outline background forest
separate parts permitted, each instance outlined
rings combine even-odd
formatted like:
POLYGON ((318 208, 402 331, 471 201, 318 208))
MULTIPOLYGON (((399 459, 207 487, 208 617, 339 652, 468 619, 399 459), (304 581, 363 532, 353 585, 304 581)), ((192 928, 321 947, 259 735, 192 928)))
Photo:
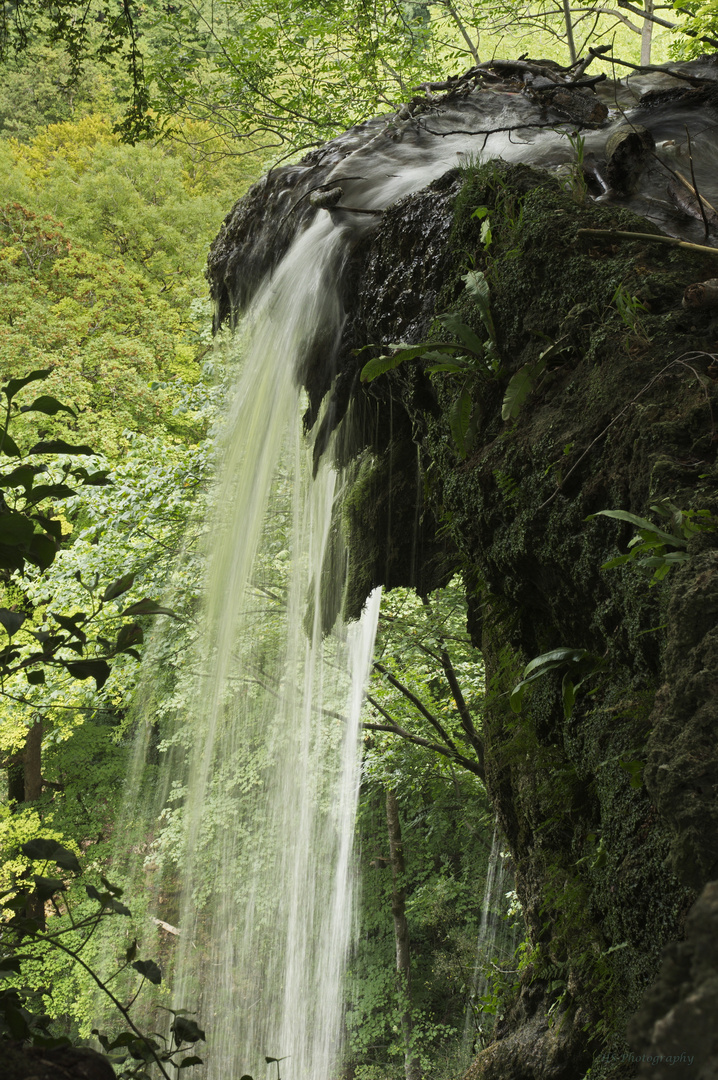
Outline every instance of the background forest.
MULTIPOLYGON (((238 357, 226 331, 214 338, 204 273, 207 248, 232 204, 264 171, 377 112, 399 108, 419 82, 441 78, 493 56, 533 51, 566 64, 589 44, 610 46, 621 61, 647 63, 716 47, 717 3, 588 2, 582 6, 548 2, 326 3, 310 11, 293 1, 130 3, 15 0, 2 9, 0 116, 0 375, 4 390, 0 511, 0 892, 9 919, 23 876, 36 870, 22 846, 39 836, 56 841, 83 861, 84 875, 67 885, 66 901, 29 912, 44 925, 66 925, 68 903, 80 920, 98 908, 87 882, 118 915, 110 852, 131 760, 143 639, 152 633, 151 664, 162 673, 152 700, 155 726, 176 707, 201 598, 201 539, 223 405, 238 357)), ((483 786, 480 744, 483 673, 480 657, 469 643, 462 587, 458 579, 426 600, 399 589, 384 598, 367 705, 357 847, 361 876, 359 943, 351 963, 347 1009, 347 1076, 360 1080, 454 1076, 482 1042, 528 957, 521 942, 520 915, 483 786), (400 993, 395 952, 402 932, 411 944, 411 996, 400 993), (404 865, 395 861, 398 828, 404 865)), ((5 1034, 16 1036, 28 1022, 39 1039, 87 1039, 98 1018, 91 978, 63 953, 28 944, 21 977, 6 963, 5 1034)), ((281 604, 284 538, 279 524, 267 558, 265 587, 269 603, 281 604)), ((132 935, 120 917, 103 949, 131 950, 132 935)), ((172 948, 170 918, 159 933, 160 949, 172 948)), ((142 893, 123 900, 141 918, 142 893)))

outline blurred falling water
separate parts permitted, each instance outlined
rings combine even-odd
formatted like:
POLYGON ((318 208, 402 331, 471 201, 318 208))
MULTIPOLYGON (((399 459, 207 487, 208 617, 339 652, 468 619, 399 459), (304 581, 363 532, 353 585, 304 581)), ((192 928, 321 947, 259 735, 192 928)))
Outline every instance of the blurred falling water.
MULTIPOLYGON (((336 1075, 343 1015, 342 976, 353 924, 351 854, 358 775, 358 718, 378 614, 378 596, 371 597, 360 624, 323 635, 321 610, 340 610, 326 599, 343 588, 344 559, 338 525, 343 480, 325 455, 313 480, 310 447, 301 435, 299 371, 320 339, 330 380, 343 322, 342 273, 354 243, 379 220, 379 211, 422 188, 472 154, 553 166, 573 158, 566 122, 536 125, 536 107, 515 94, 472 95, 404 125, 373 121, 342 136, 320 152, 321 176, 305 165, 302 196, 287 182, 279 221, 264 212, 251 248, 262 252, 307 194, 340 183, 342 204, 317 213, 258 287, 243 326, 243 364, 226 427, 221 473, 214 496, 200 638, 176 692, 178 724, 160 745, 153 825, 145 826, 145 836, 154 837, 145 869, 164 868, 155 915, 181 926, 175 956, 162 955, 174 1007, 198 1008, 197 1022, 208 1031, 206 1080, 225 1080, 264 1070, 263 1057, 288 1058, 281 1069, 286 1080, 329 1080, 336 1075)), ((495 833, 482 919, 480 954, 491 958, 497 934, 496 897, 503 887, 503 866, 495 833)), ((134 815, 141 796, 131 789, 127 818, 134 815)), ((588 137, 602 146, 609 129, 588 137)), ((656 111, 652 120, 658 137, 662 116, 656 111)), ((239 262, 228 248, 233 274, 239 262)))
MULTIPOLYGON (((326 596, 343 588, 344 560, 336 525, 343 480, 325 455, 313 480, 310 447, 301 435, 301 393, 296 372, 319 333, 326 344, 328 365, 342 326, 340 275, 351 244, 376 221, 370 216, 347 214, 343 223, 323 212, 298 237, 258 291, 242 325, 243 355, 240 376, 226 427, 221 473, 214 496, 202 628, 176 732, 161 743, 159 826, 145 866, 164 868, 156 915, 181 927, 174 957, 163 957, 174 1008, 198 1008, 197 1021, 207 1032, 207 1080, 262 1074, 264 1057, 284 1058, 281 1074, 289 1080, 327 1080, 335 1074, 341 1043, 343 1011, 342 978, 353 925, 351 855, 358 781, 358 722, 378 615, 379 594, 370 598, 360 624, 322 635, 322 609, 341 607, 326 596), (170 908, 172 894, 180 892, 179 907, 170 908)), ((378 169, 387 148, 358 147, 352 169, 374 173, 373 183, 353 183, 352 205, 382 207, 425 185, 457 163, 467 137, 434 142, 432 155, 416 144, 401 147, 402 171, 378 169)))
POLYGON ((320 616, 326 592, 342 588, 341 558, 336 582, 323 573, 342 478, 325 461, 313 481, 309 451, 301 436, 297 360, 317 326, 336 334, 341 321, 334 279, 343 248, 341 232, 325 221, 316 223, 298 240, 275 276, 263 287, 248 318, 251 330, 226 437, 221 480, 216 493, 202 637, 194 659, 204 676, 197 679, 190 706, 191 767, 174 803, 182 806, 183 847, 179 945, 172 976, 174 1006, 199 1003, 198 1021, 208 1033, 208 1078, 257 1074, 264 1055, 290 1058, 282 1070, 287 1077, 327 1078, 341 1046, 341 979, 352 926, 351 852, 358 777, 358 720, 378 614, 378 594, 370 600, 360 624, 323 636, 320 616))
POLYGON ((515 933, 505 922, 506 888, 509 878, 498 825, 495 824, 487 871, 477 943, 473 982, 466 1012, 463 1042, 465 1055, 469 1061, 479 1048, 487 1042, 494 1023, 494 1016, 484 1008, 483 1002, 490 990, 490 966, 498 962, 499 967, 512 966, 515 933))

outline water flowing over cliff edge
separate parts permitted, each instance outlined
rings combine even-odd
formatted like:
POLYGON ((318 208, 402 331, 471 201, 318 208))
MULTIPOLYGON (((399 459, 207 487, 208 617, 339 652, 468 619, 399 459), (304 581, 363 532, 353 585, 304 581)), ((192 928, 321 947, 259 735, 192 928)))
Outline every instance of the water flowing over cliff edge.
POLYGON ((521 990, 471 1070, 473 1078, 557 1080, 640 1077, 714 1076, 716 1067, 704 1017, 713 1013, 716 967, 699 945, 714 914, 709 892, 688 915, 701 890, 718 875, 714 673, 718 668, 718 552, 716 532, 716 309, 701 302, 717 274, 714 248, 718 199, 718 67, 711 58, 670 71, 638 73, 616 84, 526 61, 485 66, 443 88, 427 88, 405 109, 352 130, 295 165, 274 170, 231 211, 209 257, 218 321, 236 318, 263 283, 275 281, 295 239, 318 227, 342 241, 333 276, 337 306, 330 331, 317 322, 303 340, 294 374, 308 392, 305 427, 314 429, 317 462, 328 447, 348 478, 340 520, 348 551, 341 595, 324 604, 323 619, 357 615, 373 587, 411 585, 426 592, 460 569, 466 582, 473 639, 484 655, 489 682, 484 730, 488 790, 510 848, 534 953, 521 974, 521 990), (493 347, 457 373, 430 373, 417 357, 367 384, 360 381, 361 367, 392 344, 437 340, 437 317, 451 313, 493 347), (588 516, 607 510, 633 514, 659 526, 667 510, 676 542, 658 549, 659 564, 601 566, 626 550, 635 530, 627 519, 588 516), (508 698, 529 660, 561 647, 580 657, 535 683, 517 713, 508 698), (492 321, 462 280, 470 270, 485 275, 492 321), (524 399, 507 410, 507 388, 520 370, 528 376, 524 399), (561 675, 573 685, 590 676, 567 706, 561 675), (650 238, 680 236, 694 247, 671 246, 650 238))

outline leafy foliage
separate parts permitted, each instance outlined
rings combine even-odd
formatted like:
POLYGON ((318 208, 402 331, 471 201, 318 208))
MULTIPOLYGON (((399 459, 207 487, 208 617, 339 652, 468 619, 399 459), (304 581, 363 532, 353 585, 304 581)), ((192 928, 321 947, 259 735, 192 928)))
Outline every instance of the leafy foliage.
POLYGON ((358 828, 363 874, 360 944, 351 969, 348 1024, 350 1056, 359 1077, 400 1075, 404 1049, 401 1031, 402 1000, 395 981, 395 947, 392 927, 390 879, 384 793, 387 788, 395 789, 400 809, 406 874, 407 914, 412 951, 412 1011, 417 1048, 426 1070, 433 1070, 438 1056, 447 1055, 457 1064, 467 996, 472 986, 481 898, 488 856, 489 813, 476 750, 483 697, 483 668, 465 633, 466 608, 459 579, 423 601, 409 590, 393 589, 382 601, 375 663, 365 709, 365 750, 358 828), (462 716, 447 671, 455 677, 464 706, 473 719, 473 729, 462 716))
POLYGON ((602 660, 584 649, 576 649, 569 647, 559 647, 537 656, 526 665, 522 680, 512 689, 509 700, 512 710, 517 713, 521 712, 525 690, 534 681, 547 675, 553 671, 565 670, 562 680, 562 698, 565 718, 569 718, 573 708, 576 692, 587 678, 599 670, 602 665, 602 660))
MULTIPOLYGON (((63 540, 62 525, 53 506, 77 494, 66 481, 87 485, 108 484, 107 469, 91 473, 73 460, 79 455, 94 456, 88 446, 73 446, 61 440, 35 442, 24 455, 8 431, 14 417, 35 412, 52 416, 61 410, 74 416, 73 411, 50 395, 41 395, 25 406, 19 406, 15 399, 26 386, 47 378, 50 369, 44 369, 19 379, 13 379, 0 388, 6 399, 4 424, 0 439, 0 452, 18 461, 14 469, 0 476, 3 490, 0 519, 0 572, 7 581, 12 573, 23 576, 27 562, 42 572, 50 567, 63 540), (44 458, 61 453, 66 460, 55 477, 44 458), (52 482, 37 483, 38 478, 52 482)), ((71 616, 51 611, 48 629, 23 630, 28 617, 24 611, 0 608, 0 620, 8 643, 0 653, 0 693, 7 692, 7 681, 22 671, 31 685, 43 684, 47 667, 58 666, 75 679, 93 678, 99 691, 109 676, 109 660, 123 651, 138 656, 133 646, 142 640, 142 629, 135 623, 120 623, 114 642, 100 637, 93 649, 87 635, 87 628, 101 613, 106 603, 129 591, 134 581, 134 574, 124 575, 97 596, 97 586, 84 588, 91 602, 89 612, 77 611, 71 616)), ((120 612, 120 618, 137 613, 130 608, 120 612)))
POLYGON ((138 1027, 130 1012, 145 979, 158 985, 163 977, 154 960, 136 960, 137 942, 131 944, 113 975, 104 981, 88 964, 81 954, 101 923, 114 916, 131 917, 131 910, 119 899, 123 891, 100 875, 101 890, 93 884, 84 884, 85 895, 96 906, 74 906, 69 896, 68 874, 78 879, 83 872, 74 852, 51 838, 38 837, 23 844, 20 850, 26 865, 11 888, 0 896, 4 917, 0 925, 0 975, 4 977, 7 986, 0 992, 0 1035, 44 1047, 69 1045, 67 1037, 54 1037, 48 1033, 49 1016, 33 1012, 33 991, 23 981, 26 965, 31 965, 40 956, 59 952, 88 973, 124 1021, 125 1030, 111 1038, 95 1030, 103 1049, 120 1068, 119 1077, 149 1080, 153 1065, 169 1080, 168 1068, 183 1068, 203 1061, 194 1055, 179 1060, 183 1042, 192 1045, 205 1038, 204 1032, 188 1017, 175 1012, 172 1027, 173 1043, 164 1047, 138 1027), (126 1005, 109 985, 127 968, 136 971, 142 979, 126 1005), (47 877, 48 863, 67 873, 61 877, 47 877), (46 908, 50 903, 56 916, 47 927, 46 908), (40 874, 32 872, 34 862, 41 862, 40 874))
POLYGON ((452 437, 460 458, 465 459, 472 446, 475 433, 476 421, 470 389, 470 377, 488 379, 497 377, 502 369, 497 350, 496 334, 490 309, 488 284, 482 271, 471 270, 462 278, 467 293, 474 301, 488 337, 483 343, 471 327, 464 323, 454 311, 439 317, 438 323, 459 339, 459 344, 448 342, 433 342, 410 346, 402 344, 391 345, 392 353, 374 358, 363 366, 360 377, 363 382, 368 382, 410 360, 424 360, 431 364, 426 370, 429 375, 443 374, 464 376, 464 381, 449 410, 449 424, 452 437))
POLYGON ((672 568, 689 558, 685 549, 690 538, 703 531, 715 529, 716 524, 714 516, 707 510, 698 509, 682 511, 669 500, 665 500, 660 503, 651 506, 651 510, 665 520, 670 531, 655 525, 646 519, 622 510, 605 510, 589 516, 588 520, 602 516, 630 523, 639 531, 629 543, 627 553, 609 560, 602 564, 602 569, 613 569, 633 561, 642 569, 651 572, 651 587, 663 580, 672 568))

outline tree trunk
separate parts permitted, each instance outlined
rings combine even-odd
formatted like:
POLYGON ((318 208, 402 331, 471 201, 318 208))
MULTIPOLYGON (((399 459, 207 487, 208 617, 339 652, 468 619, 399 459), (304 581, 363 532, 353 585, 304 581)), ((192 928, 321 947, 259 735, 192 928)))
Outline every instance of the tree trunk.
POLYGON ((2 766, 8 770, 8 798, 17 805, 38 799, 42 792, 42 759, 41 752, 43 733, 43 726, 41 718, 35 718, 32 726, 28 729, 22 749, 13 754, 2 766))
POLYGON ((42 759, 41 752, 43 733, 42 719, 36 717, 32 726, 28 731, 23 754, 24 788, 24 802, 34 801, 39 798, 42 792, 42 759))
MULTIPOLYGON (((641 49, 640 62, 642 66, 646 66, 650 65, 651 59, 653 24, 652 20, 648 17, 644 18, 641 36, 641 49)), ((654 7, 654 0, 645 0, 645 4, 644 9, 646 16, 652 15, 654 7)))
POLYGON ((413 1045, 413 1026, 411 1006, 410 947, 408 927, 405 911, 406 896, 404 886, 405 868, 398 806, 395 793, 391 788, 386 791, 386 808, 390 850, 390 860, 392 872, 392 910, 395 934, 397 979, 401 1012, 401 1023, 404 1042, 405 1070, 406 1080, 421 1080, 420 1062, 413 1045))
POLYGON ((569 0, 563 0, 564 17, 567 41, 569 49, 571 63, 575 64, 577 60, 577 55, 574 40, 572 18, 569 0))

